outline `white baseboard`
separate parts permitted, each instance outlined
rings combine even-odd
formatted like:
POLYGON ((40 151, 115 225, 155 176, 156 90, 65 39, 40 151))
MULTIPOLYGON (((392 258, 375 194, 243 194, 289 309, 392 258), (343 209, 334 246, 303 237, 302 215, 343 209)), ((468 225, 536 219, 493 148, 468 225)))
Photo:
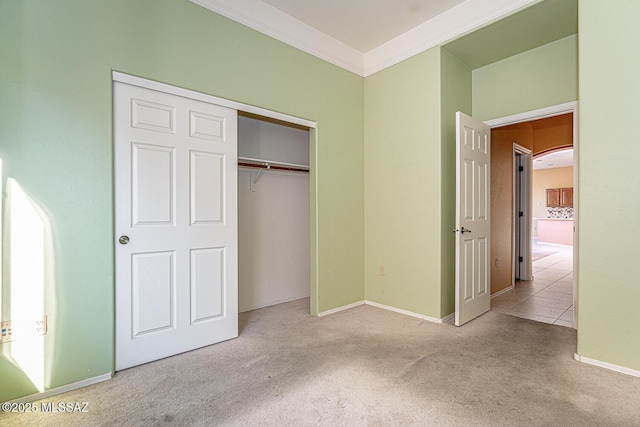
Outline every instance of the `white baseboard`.
POLYGON ((451 313, 443 318, 441 323, 453 323, 455 319, 455 312, 451 313))
POLYGON ((495 293, 490 296, 491 300, 492 299, 500 295, 510 291, 513 290, 514 286, 512 285, 495 293))
POLYGON ((616 365, 582 356, 574 352, 574 359, 580 362, 600 367, 618 372, 636 377, 640 377, 640 371, 616 365))
POLYGON ((294 301, 302 299, 309 298, 310 296, 309 294, 301 296, 295 296, 295 297, 278 300, 268 301, 270 302, 265 302, 253 305, 239 309, 239 313, 243 313, 245 312, 254 310, 280 304, 294 301))
POLYGON ((448 316, 442 319, 435 318, 405 310, 390 306, 389 306, 371 301, 366 300, 363 302, 367 305, 369 305, 390 311, 406 315, 418 318, 424 320, 436 323, 442 323, 451 316, 451 314, 448 316))
POLYGON ((336 313, 353 308, 363 305, 366 302, 363 300, 361 301, 360 301, 333 309, 318 313, 317 317, 322 317, 336 313))
POLYGON ((416 313, 409 311, 386 305, 367 300, 363 300, 350 304, 326 311, 318 313, 318 317, 322 317, 333 314, 363 305, 368 305, 409 316, 436 323, 442 323, 447 322, 454 318, 455 313, 450 314, 444 318, 440 319, 416 313))
POLYGON ((25 403, 44 399, 52 396, 70 391, 105 381, 109 380, 113 377, 113 373, 111 372, 105 374, 90 378, 84 380, 58 387, 46 390, 43 392, 33 394, 10 401, 12 403, 25 403))

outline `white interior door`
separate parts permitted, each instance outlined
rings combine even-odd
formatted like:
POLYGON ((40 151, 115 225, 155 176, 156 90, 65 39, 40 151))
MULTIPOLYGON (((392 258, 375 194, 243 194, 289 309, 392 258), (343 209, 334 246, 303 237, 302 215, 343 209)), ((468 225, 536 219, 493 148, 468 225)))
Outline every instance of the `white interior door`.
POLYGON ((114 134, 116 301, 116 371, 236 337, 238 333, 237 302, 237 111, 200 101, 122 83, 114 82, 114 134))
POLYGON ((455 315, 455 324, 459 326, 490 310, 490 154, 490 127, 460 112, 456 112, 457 138, 456 161, 456 268, 455 282, 456 290, 455 315))

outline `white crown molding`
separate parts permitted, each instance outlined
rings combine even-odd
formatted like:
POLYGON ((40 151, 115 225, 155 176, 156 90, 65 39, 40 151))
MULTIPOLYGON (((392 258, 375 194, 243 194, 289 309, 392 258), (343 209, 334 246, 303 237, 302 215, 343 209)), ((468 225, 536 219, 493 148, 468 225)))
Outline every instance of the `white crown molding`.
POLYGON ((542 0, 467 0, 457 6, 435 17, 366 53, 364 57, 364 77, 368 76, 436 46, 440 45, 453 39, 525 7, 541 1, 542 0))
POLYGON ((259 0, 188 0, 194 3, 237 22, 358 75, 365 77, 375 73, 431 48, 437 46, 511 13, 543 0, 468 0, 424 23, 379 46, 366 53, 361 52, 326 34, 259 0))
POLYGON ((189 0, 192 2, 246 26, 292 46, 310 54, 361 76, 363 72, 363 53, 328 35, 259 0, 189 0))

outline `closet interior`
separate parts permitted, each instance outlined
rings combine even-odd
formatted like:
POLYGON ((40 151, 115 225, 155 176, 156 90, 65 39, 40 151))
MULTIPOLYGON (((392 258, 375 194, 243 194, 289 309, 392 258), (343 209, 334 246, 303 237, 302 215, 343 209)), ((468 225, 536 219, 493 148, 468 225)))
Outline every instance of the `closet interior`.
POLYGON ((310 293, 309 156, 309 128, 244 113, 238 116, 238 295, 239 313, 280 303, 308 297, 310 293))

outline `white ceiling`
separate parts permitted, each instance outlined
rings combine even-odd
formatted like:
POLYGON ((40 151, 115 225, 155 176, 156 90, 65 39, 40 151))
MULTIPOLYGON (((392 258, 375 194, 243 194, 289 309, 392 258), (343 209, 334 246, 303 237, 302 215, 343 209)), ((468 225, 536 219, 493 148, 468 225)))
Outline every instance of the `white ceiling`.
POLYGON ((533 170, 564 167, 573 166, 573 159, 574 149, 569 149, 565 150, 551 153, 537 157, 533 161, 533 170))
POLYGON ((262 0, 266 3, 363 53, 367 52, 380 45, 464 2, 464 0, 341 0, 262 0))
POLYGON ((442 44, 541 1, 536 0, 214 0, 189 0, 192 2, 361 76, 367 76, 431 48, 442 44))

